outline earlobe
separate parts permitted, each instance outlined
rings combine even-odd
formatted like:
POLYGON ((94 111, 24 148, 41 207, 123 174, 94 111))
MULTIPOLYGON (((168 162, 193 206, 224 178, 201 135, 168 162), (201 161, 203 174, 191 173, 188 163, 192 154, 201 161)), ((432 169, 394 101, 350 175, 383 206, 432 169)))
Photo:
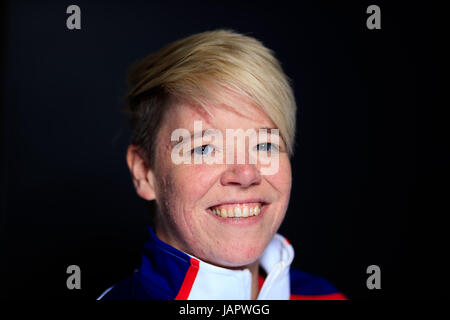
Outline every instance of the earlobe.
POLYGON ((154 178, 153 171, 147 167, 146 162, 138 146, 130 145, 127 150, 126 161, 130 171, 134 186, 138 195, 146 200, 155 200, 154 178))

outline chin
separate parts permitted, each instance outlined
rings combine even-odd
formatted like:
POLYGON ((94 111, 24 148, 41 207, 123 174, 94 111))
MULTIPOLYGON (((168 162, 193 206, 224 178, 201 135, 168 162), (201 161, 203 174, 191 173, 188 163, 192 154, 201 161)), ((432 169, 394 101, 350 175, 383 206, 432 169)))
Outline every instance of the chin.
POLYGON ((212 263, 217 265, 229 268, 236 268, 248 266, 258 260, 264 251, 265 245, 261 243, 260 245, 247 246, 243 246, 237 247, 231 246, 223 249, 219 255, 215 255, 213 259, 212 263))

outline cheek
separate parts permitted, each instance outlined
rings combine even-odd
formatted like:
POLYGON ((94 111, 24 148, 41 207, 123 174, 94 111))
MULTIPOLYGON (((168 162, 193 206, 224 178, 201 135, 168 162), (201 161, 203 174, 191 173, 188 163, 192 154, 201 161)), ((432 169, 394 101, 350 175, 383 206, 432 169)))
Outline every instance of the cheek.
POLYGON ((286 155, 286 157, 281 157, 279 164, 279 169, 277 173, 273 175, 267 176, 267 180, 273 185, 275 189, 277 189, 282 197, 289 197, 291 189, 292 181, 292 177, 291 168, 289 160, 286 155))
POLYGON ((290 163, 288 157, 284 158, 281 158, 278 172, 275 174, 267 177, 268 181, 278 193, 278 202, 277 206, 280 213, 280 219, 283 218, 288 206, 290 197, 292 182, 292 176, 290 163))
POLYGON ((178 201, 182 201, 189 208, 193 208, 197 203, 211 188, 217 180, 218 174, 218 170, 212 166, 206 165, 181 165, 173 168, 168 178, 172 181, 175 186, 175 191, 178 201))

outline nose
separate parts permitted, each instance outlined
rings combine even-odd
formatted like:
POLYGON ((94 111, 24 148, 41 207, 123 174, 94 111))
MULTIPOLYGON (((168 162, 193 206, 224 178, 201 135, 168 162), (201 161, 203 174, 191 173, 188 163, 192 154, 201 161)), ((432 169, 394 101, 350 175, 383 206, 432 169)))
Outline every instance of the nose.
POLYGON ((253 185, 261 184, 261 176, 259 171, 256 166, 257 165, 251 164, 231 164, 233 165, 228 165, 226 171, 222 174, 221 179, 221 184, 225 186, 229 186, 233 185, 245 188, 249 187, 253 185))

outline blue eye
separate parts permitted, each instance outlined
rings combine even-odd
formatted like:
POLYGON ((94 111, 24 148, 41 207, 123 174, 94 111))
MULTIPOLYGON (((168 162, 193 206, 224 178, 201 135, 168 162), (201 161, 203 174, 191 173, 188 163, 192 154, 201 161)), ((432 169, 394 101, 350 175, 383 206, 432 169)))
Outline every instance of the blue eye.
POLYGON ((261 143, 256 146, 256 149, 259 151, 263 151, 267 152, 272 151, 277 151, 278 149, 279 148, 275 145, 271 143, 261 143))
POLYGON ((208 155, 214 151, 214 147, 211 145, 204 145, 193 149, 192 152, 192 153, 196 155, 200 155, 205 156, 203 155, 208 155))

